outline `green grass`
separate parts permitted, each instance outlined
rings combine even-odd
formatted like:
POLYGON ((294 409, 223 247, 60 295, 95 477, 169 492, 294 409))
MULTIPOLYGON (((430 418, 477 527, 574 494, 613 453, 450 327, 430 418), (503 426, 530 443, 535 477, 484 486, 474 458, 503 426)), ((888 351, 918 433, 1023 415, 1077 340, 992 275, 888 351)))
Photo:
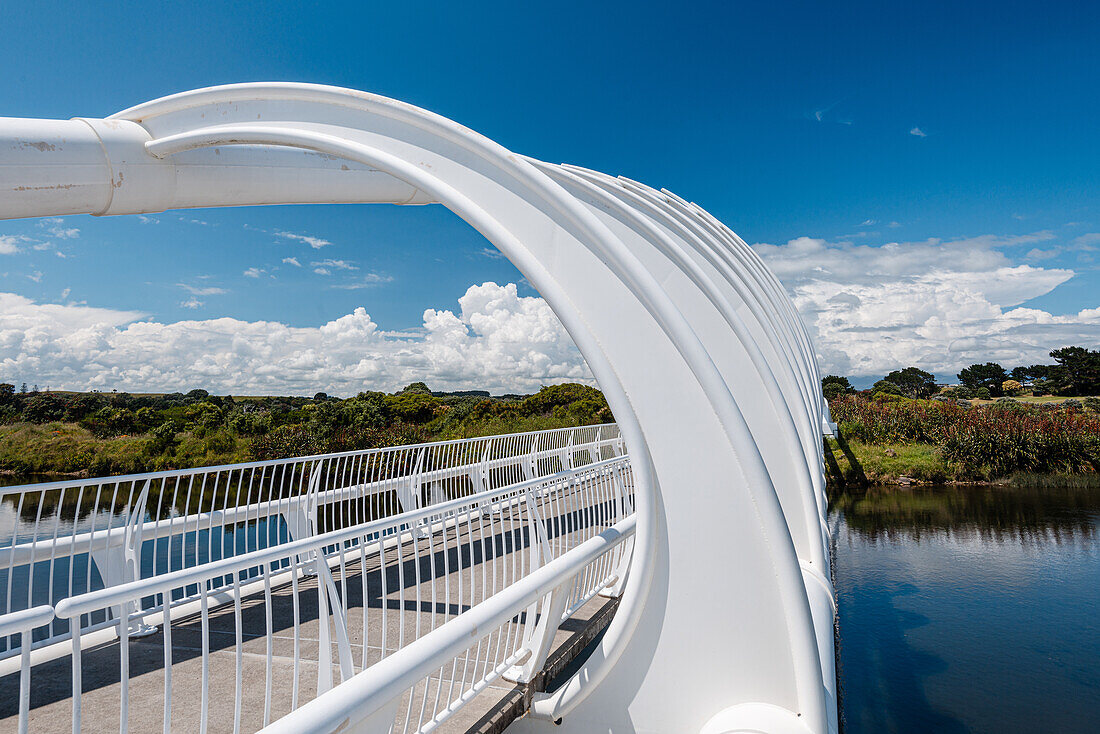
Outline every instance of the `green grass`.
POLYGON ((826 461, 828 478, 831 484, 841 486, 897 483, 902 476, 922 482, 937 483, 967 481, 987 481, 989 476, 946 460, 935 446, 919 443, 868 444, 855 439, 849 441, 842 438, 838 440, 826 438, 826 461))

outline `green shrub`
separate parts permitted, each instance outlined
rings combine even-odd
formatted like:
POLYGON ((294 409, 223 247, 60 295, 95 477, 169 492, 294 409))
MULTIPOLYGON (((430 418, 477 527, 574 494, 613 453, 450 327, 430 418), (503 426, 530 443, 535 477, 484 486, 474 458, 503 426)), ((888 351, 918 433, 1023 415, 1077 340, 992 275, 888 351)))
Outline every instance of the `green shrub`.
POLYGON ((880 380, 871 387, 872 396, 879 393, 884 393, 892 395, 902 395, 903 392, 899 386, 887 380, 880 380))
POLYGON ((947 460, 966 465, 983 475, 1004 476, 1017 472, 1080 472, 1100 469, 1100 419, 1092 413, 1074 409, 1058 410, 1045 404, 1037 408, 1012 400, 966 409, 946 401, 869 400, 853 396, 841 398, 831 404, 832 415, 839 424, 843 435, 871 444, 917 442, 937 446, 947 460))

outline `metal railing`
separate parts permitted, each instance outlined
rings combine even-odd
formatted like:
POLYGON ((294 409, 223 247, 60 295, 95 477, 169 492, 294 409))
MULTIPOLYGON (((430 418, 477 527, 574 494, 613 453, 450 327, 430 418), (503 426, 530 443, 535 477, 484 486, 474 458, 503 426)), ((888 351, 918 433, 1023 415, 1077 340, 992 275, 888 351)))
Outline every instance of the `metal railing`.
POLYGON ((628 534, 621 521, 633 517, 633 488, 629 456, 619 456, 405 512, 344 527, 63 599, 52 609, 58 619, 71 621, 72 731, 79 731, 85 715, 94 716, 96 730, 112 728, 113 717, 123 733, 136 721, 140 730, 257 730, 331 689, 337 675, 345 687, 360 672, 374 670, 420 640, 430 648, 433 674, 423 674, 425 661, 403 654, 400 665, 422 682, 401 694, 399 730, 429 732, 500 675, 526 681, 541 668, 557 626, 598 593, 617 594, 629 563, 630 545, 611 541, 607 531, 618 524, 619 541, 628 534), (119 625, 120 640, 90 649, 81 640, 88 621, 113 609, 135 607, 145 598, 138 622, 160 622, 160 639, 131 640, 129 625, 119 625), (487 635, 466 637, 464 651, 453 652, 454 619, 481 618, 484 604, 494 609, 487 635), (501 597, 540 569, 555 569, 521 594, 501 597), (437 648, 450 656, 444 671, 437 648), (189 675, 182 689, 173 680, 189 675), (553 589, 542 582, 553 577, 553 589))
POLYGON ((636 517, 632 514, 441 627, 262 730, 267 734, 330 733, 353 730, 362 734, 424 733, 434 730, 498 678, 505 677, 517 669, 539 671, 545 662, 554 630, 581 603, 603 587, 620 582, 619 571, 636 527, 636 517), (532 621, 534 607, 539 609, 536 621, 532 621))
MULTIPOLYGON (((54 606, 65 598, 203 565, 247 553, 555 473, 624 453, 617 426, 609 424, 184 470, 0 488, 0 625, 9 614, 44 605, 54 606)), ((71 629, 66 619, 54 619, 48 624, 19 634, 0 635, 0 675, 12 671, 31 637, 37 660, 66 652, 71 629)), ((150 631, 139 621, 154 601, 144 597, 129 601, 125 607, 106 607, 81 617, 81 635, 102 631, 92 642, 102 642, 119 634, 140 635, 150 631)), ((202 595, 196 586, 174 589, 168 606, 185 610, 202 595)))

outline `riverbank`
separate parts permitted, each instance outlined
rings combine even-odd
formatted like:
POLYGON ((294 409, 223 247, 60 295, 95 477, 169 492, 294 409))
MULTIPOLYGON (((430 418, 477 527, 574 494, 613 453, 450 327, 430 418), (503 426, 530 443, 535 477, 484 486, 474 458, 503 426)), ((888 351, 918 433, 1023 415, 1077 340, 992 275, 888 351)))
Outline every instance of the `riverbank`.
POLYGON ((1100 470, 1100 413, 1077 402, 1034 405, 1006 398, 990 404, 959 400, 918 400, 880 393, 874 396, 844 395, 829 402, 840 435, 826 442, 826 470, 834 486, 866 486, 875 484, 936 483, 990 483, 1052 486, 1095 482, 1100 470))
POLYGON ((866 443, 857 439, 846 440, 842 435, 837 438, 827 438, 825 456, 827 482, 830 488, 839 489, 881 486, 936 485, 995 485, 1021 487, 1077 488, 1094 487, 1100 490, 1100 473, 1093 471, 1059 472, 1035 472, 1019 471, 997 476, 989 467, 949 461, 938 447, 922 443, 891 442, 878 444, 866 443))

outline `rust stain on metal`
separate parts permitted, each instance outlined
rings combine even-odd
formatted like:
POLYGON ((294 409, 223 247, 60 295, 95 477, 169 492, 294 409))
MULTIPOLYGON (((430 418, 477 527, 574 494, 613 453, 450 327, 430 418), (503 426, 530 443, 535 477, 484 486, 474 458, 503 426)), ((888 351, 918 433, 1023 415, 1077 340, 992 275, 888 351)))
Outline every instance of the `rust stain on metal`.
POLYGON ((21 186, 13 188, 12 191, 20 192, 25 191, 59 190, 65 190, 75 188, 76 184, 56 184, 58 185, 44 186, 21 186))
POLYGON ((33 148, 41 152, 56 151, 56 146, 45 141, 33 141, 35 142, 25 141, 20 144, 20 147, 25 148, 33 148))

